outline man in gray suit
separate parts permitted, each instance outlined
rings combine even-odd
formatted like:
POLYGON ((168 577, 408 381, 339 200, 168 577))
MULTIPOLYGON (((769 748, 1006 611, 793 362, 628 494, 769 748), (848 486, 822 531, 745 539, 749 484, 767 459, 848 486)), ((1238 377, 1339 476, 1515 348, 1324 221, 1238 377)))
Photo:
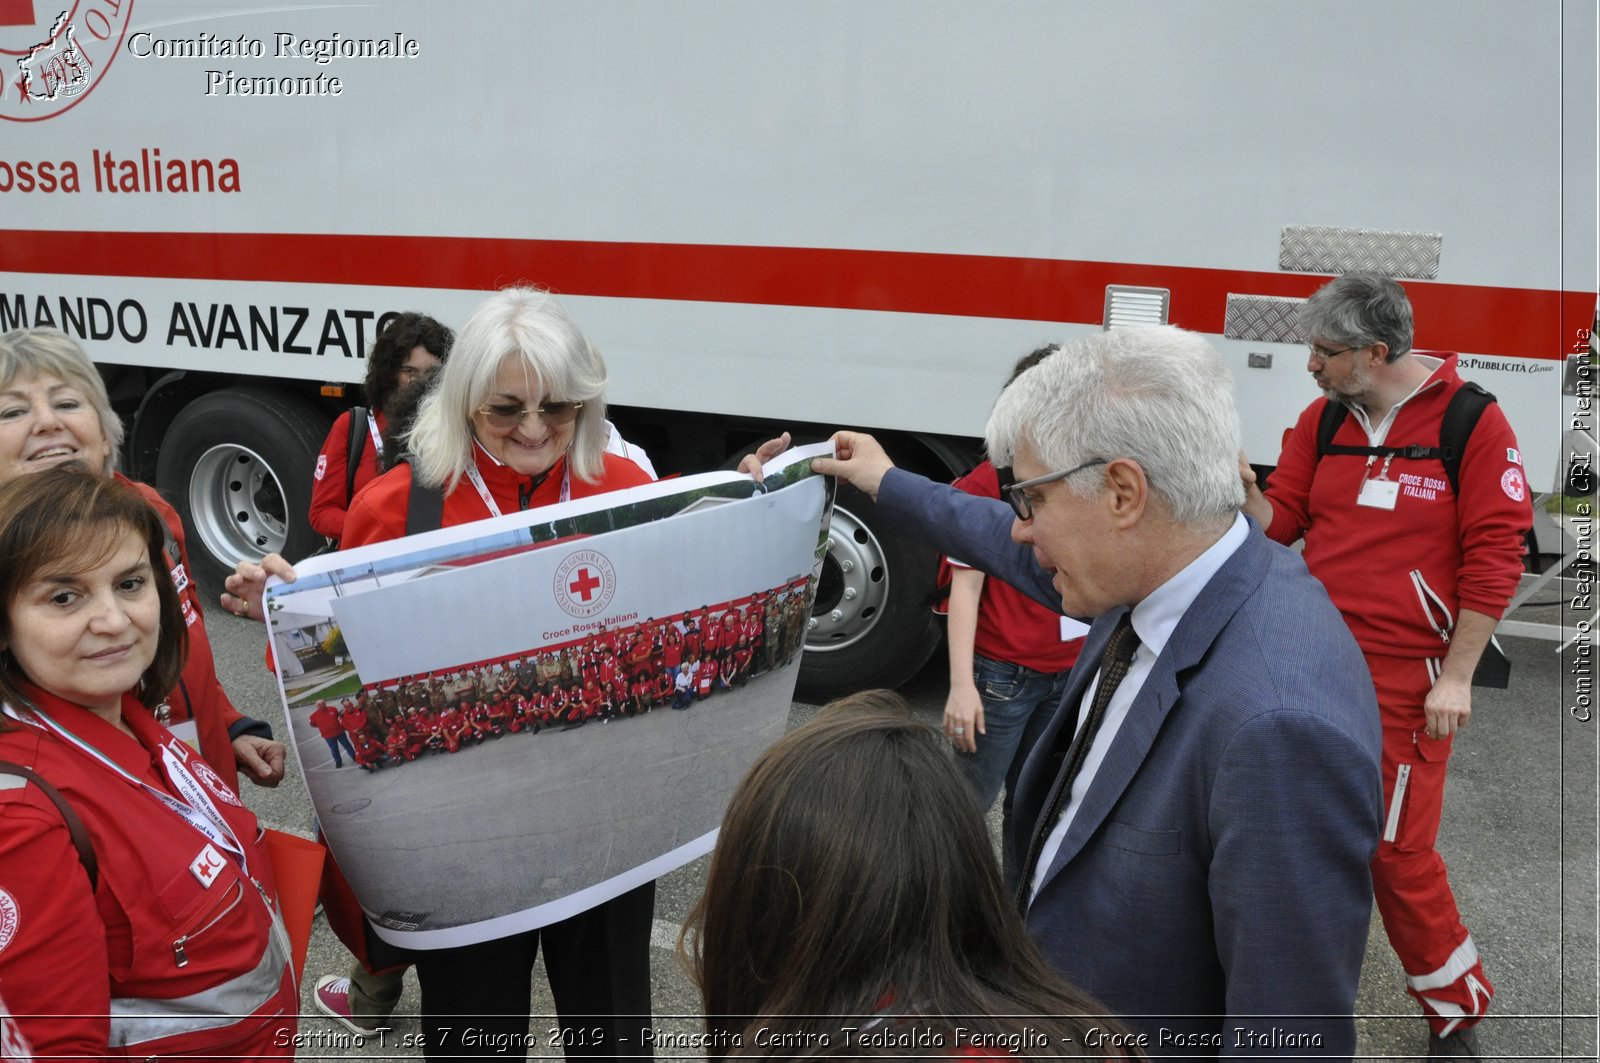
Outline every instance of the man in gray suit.
POLYGON ((1070 615, 1096 618, 1059 710, 1024 766, 1014 810, 1016 852, 1027 855, 1016 890, 1031 934, 1062 971, 1136 1026, 1150 1055, 1348 1056, 1354 1049, 1353 1008, 1372 908, 1369 864, 1381 830, 1380 731, 1373 689, 1358 649, 1324 591, 1294 554, 1270 542, 1240 513, 1239 422, 1226 366, 1204 339, 1172 327, 1115 330, 1070 344, 1016 380, 1000 398, 985 433, 991 458, 1013 470, 1006 502, 978 499, 895 468, 870 435, 836 434, 837 457, 813 464, 874 496, 885 519, 1070 615))

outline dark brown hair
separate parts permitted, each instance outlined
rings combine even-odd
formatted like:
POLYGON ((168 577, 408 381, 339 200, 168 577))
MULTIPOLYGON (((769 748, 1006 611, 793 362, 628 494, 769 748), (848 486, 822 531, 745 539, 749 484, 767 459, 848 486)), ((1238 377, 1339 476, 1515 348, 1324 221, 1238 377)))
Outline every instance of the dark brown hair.
POLYGON ((442 362, 447 360, 454 341, 454 332, 429 316, 414 312, 403 312, 395 315, 383 323, 369 355, 363 391, 368 407, 375 412, 383 411, 399 385, 398 373, 416 346, 421 346, 442 362))
POLYGON ((935 729, 914 719, 892 691, 870 691, 840 699, 763 754, 740 784, 725 816, 705 888, 680 937, 680 950, 702 994, 712 1059, 745 1051, 769 1055, 871 1055, 875 1051, 844 1039, 842 1029, 878 1021, 899 1032, 935 1031, 952 1048, 955 1028, 995 1037, 1042 1033, 1050 1042, 1016 1045, 1017 1056, 1062 1054, 1064 1044, 1081 1045, 1086 1028, 1121 1029, 1091 997, 1065 983, 1032 943, 1005 889, 978 799, 955 765, 948 744, 935 729), (765 1028, 767 1044, 808 1046, 792 1053, 761 1047, 753 1035, 765 1028))
POLYGON ((382 409, 386 424, 382 437, 383 442, 382 455, 379 461, 380 471, 387 471, 409 458, 406 438, 414 424, 422 402, 443 368, 435 365, 414 381, 392 392, 382 409))
MULTIPOLYGON (((162 557, 167 532, 159 514, 132 488, 111 477, 93 473, 80 463, 74 462, 15 478, 0 488, 0 640, 10 644, 10 611, 21 592, 48 568, 84 570, 101 563, 113 552, 115 533, 123 528, 134 532, 146 546, 159 603, 160 633, 154 660, 142 676, 137 696, 147 707, 156 707, 177 683, 187 655, 188 637, 177 592, 162 557)), ((17 684, 24 677, 10 653, 0 655, 0 698, 11 705, 27 703, 17 684)))

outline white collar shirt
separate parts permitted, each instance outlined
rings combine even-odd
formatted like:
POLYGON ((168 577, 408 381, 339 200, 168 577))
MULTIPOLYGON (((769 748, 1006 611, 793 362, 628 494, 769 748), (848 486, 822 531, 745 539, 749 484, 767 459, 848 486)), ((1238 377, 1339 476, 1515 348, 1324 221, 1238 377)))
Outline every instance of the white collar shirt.
MULTIPOLYGON (((1140 641, 1128 671, 1112 696, 1063 811, 1041 850, 1029 892, 1029 904, 1037 893, 1070 828, 1071 823, 1145 681, 1187 609, 1228 558, 1233 555, 1246 538, 1249 526, 1241 513, 1223 535, 1194 560, 1135 605, 1131 612, 1131 624, 1140 641)), ((1100 680, 1098 671, 1083 693, 1078 716, 1078 728, 1085 723, 1100 680)))
MULTIPOLYGON (((1370 446, 1383 446, 1390 430, 1401 408, 1413 398, 1439 381, 1438 371, 1444 359, 1422 355, 1413 355, 1414 359, 1429 370, 1429 375, 1411 392, 1392 407, 1378 425, 1373 425, 1365 409, 1355 402, 1344 403, 1367 434, 1370 446)), ((1369 466, 1372 460, 1369 456, 1369 466)))

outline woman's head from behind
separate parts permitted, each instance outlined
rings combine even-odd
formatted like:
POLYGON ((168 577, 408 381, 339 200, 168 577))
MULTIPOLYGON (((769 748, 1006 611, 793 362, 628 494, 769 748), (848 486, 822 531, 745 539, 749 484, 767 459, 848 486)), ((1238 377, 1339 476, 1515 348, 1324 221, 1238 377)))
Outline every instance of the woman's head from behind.
POLYGON ((93 709, 118 701, 123 692, 135 689, 145 705, 154 706, 175 686, 187 649, 187 634, 177 593, 161 559, 166 532, 160 516, 131 488, 73 462, 0 485, 0 699, 15 704, 24 701, 18 684, 24 679, 65 700, 93 709))
POLYGON ((896 694, 873 690, 836 702, 762 755, 737 789, 725 817, 704 895, 691 918, 696 972, 708 1015, 871 1014, 886 992, 928 1008, 982 1009, 990 1006, 972 986, 1006 984, 1008 970, 1038 962, 1003 891, 994 852, 976 796, 955 767, 948 744, 934 729, 912 717, 896 694))
POLYGON ((103 474, 110 475, 123 435, 123 425, 113 410, 100 375, 81 346, 68 335, 53 329, 37 328, 11 331, 0 335, 0 483, 70 461, 78 461, 103 474))
POLYGON ((545 474, 566 454, 573 475, 593 483, 603 470, 606 369, 602 358, 550 293, 530 288, 508 288, 490 297, 476 309, 460 331, 450 357, 421 408, 410 437, 413 465, 423 482, 453 488, 472 460, 474 443, 522 476, 545 474))

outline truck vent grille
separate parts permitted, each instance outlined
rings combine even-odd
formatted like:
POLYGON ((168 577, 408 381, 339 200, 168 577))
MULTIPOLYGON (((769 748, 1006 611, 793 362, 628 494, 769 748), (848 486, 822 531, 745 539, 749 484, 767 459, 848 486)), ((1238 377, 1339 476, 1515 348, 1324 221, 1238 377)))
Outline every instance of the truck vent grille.
POLYGON ((1169 289, 1112 285, 1107 285, 1102 326, 1106 330, 1121 327, 1148 325, 1162 325, 1168 323, 1169 289))
POLYGON ((1223 334, 1229 338, 1254 341, 1294 343, 1301 342, 1296 317, 1303 300, 1297 298, 1229 293, 1227 299, 1223 334))
POLYGON ((1396 278, 1437 279, 1442 240, 1441 234, 1417 232, 1355 229, 1323 226, 1285 226, 1281 235, 1279 268, 1286 271, 1329 273, 1373 272, 1396 278))

